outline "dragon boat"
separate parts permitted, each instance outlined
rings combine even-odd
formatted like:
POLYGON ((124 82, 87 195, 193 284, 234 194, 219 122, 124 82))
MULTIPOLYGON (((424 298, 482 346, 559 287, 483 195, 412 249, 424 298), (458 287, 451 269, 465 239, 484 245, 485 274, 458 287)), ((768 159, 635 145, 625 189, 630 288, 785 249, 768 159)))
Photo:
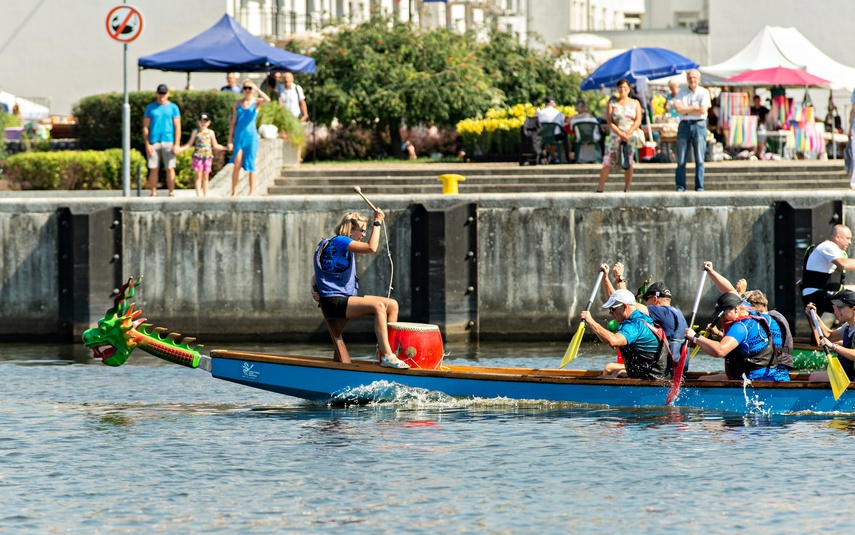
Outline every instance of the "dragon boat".
MULTIPOLYGON (((194 339, 148 324, 131 300, 140 281, 131 279, 123 285, 112 306, 96 326, 83 332, 83 344, 93 350, 93 356, 109 366, 121 366, 136 348, 172 363, 209 372, 214 378, 319 403, 344 404, 384 401, 384 392, 392 394, 394 385, 439 392, 456 397, 493 399, 503 398, 575 403, 619 407, 651 407, 664 405, 670 382, 603 377, 601 371, 461 366, 440 366, 436 369, 414 369, 404 370, 385 368, 372 361, 339 362, 335 358, 265 354, 217 349, 204 356, 194 339)), ((807 373, 792 373, 790 382, 765 382, 704 380, 711 373, 694 372, 687 374, 674 406, 731 412, 775 414, 802 412, 824 413, 855 412, 855 395, 847 391, 835 401, 829 382, 810 381, 807 373)))

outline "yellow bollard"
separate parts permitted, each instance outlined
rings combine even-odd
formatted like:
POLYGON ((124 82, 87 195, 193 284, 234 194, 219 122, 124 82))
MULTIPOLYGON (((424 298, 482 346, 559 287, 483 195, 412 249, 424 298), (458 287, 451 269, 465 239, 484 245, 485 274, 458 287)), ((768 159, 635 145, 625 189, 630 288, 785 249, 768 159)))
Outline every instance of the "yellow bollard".
POLYGON ((442 182, 442 194, 458 194, 458 182, 466 180, 464 176, 456 174, 446 174, 438 176, 438 180, 442 182))

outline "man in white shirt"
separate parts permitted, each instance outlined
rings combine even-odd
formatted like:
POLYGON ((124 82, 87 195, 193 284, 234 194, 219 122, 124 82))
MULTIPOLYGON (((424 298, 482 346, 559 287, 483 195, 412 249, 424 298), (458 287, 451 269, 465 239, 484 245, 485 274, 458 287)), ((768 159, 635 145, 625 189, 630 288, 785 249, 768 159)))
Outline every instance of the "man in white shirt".
MULTIPOLYGON (((553 96, 547 96, 544 102, 544 107, 536 112, 542 126, 545 123, 555 123, 561 126, 555 126, 555 133, 556 139, 562 139, 565 135, 563 128, 565 122, 565 118, 562 112, 555 107, 557 102, 553 96)), ((557 161, 556 154, 556 145, 550 145, 546 148, 552 161, 557 161)))
POLYGON ((700 71, 693 69, 687 72, 688 87, 680 90, 675 98, 668 103, 679 113, 679 121, 676 146, 677 166, 675 177, 676 189, 679 193, 686 190, 686 163, 689 146, 691 145, 695 162, 695 191, 703 191, 704 164, 707 130, 706 126, 707 112, 711 106, 709 91, 699 85, 700 79, 700 71))
POLYGON ((283 76, 283 83, 280 87, 280 91, 279 102, 285 109, 289 111, 302 122, 306 122, 308 118, 307 107, 304 94, 302 87, 294 83, 294 74, 286 71, 283 76))
POLYGON ((843 275, 832 281, 832 275, 838 270, 855 270, 855 259, 847 257, 846 251, 852 240, 852 232, 846 225, 835 225, 828 239, 815 247, 806 260, 801 284, 802 288, 802 299, 805 304, 813 302, 819 314, 833 311, 830 296, 841 289, 844 282, 843 275))

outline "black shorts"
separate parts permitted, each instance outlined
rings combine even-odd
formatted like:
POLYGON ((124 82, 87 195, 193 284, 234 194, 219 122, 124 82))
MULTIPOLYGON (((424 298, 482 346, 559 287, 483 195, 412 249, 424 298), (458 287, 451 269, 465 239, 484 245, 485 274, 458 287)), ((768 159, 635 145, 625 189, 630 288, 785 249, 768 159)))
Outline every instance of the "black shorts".
POLYGON ((320 306, 325 317, 328 318, 345 318, 349 296, 336 296, 334 297, 320 297, 320 306))

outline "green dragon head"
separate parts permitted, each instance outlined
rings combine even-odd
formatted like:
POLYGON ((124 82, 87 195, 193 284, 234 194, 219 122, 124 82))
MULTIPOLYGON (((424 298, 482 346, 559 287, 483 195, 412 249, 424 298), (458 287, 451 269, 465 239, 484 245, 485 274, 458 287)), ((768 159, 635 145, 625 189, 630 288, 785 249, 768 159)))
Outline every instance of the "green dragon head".
POLYGON ((138 345, 132 331, 146 320, 139 317, 142 311, 133 309, 134 304, 128 302, 134 295, 134 288, 140 284, 142 277, 135 281, 131 278, 122 287, 114 299, 114 305, 106 313, 105 317, 98 321, 98 326, 86 330, 82 336, 84 345, 93 350, 93 357, 110 366, 121 366, 138 345))

